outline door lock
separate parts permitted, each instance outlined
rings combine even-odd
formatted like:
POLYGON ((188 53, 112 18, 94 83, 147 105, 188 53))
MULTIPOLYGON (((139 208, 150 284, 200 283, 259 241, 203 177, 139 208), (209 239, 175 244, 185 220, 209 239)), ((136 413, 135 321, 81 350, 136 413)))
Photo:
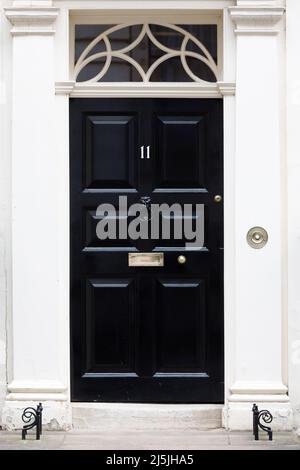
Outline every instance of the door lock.
POLYGON ((179 255, 177 259, 178 263, 182 265, 186 263, 186 257, 183 255, 179 255))

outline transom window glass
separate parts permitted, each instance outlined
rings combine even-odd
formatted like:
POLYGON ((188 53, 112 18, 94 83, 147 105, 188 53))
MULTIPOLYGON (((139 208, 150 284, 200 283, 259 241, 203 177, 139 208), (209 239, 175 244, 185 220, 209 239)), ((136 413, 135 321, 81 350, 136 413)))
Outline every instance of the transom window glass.
POLYGON ((94 25, 89 24, 75 25, 75 78, 77 82, 196 82, 216 82, 218 78, 217 63, 217 25, 212 24, 198 25, 190 25, 156 24, 102 25, 94 25))

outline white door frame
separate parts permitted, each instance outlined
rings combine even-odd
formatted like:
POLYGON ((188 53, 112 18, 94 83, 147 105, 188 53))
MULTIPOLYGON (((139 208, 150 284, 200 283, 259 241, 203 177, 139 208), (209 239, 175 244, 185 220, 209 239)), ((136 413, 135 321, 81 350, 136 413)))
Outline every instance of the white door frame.
POLYGON ((232 429, 250 428, 252 402, 267 402, 275 417, 275 428, 289 428, 291 424, 290 402, 287 394, 285 318, 285 281, 282 260, 284 249, 282 160, 284 144, 282 116, 283 103, 280 91, 282 77, 279 71, 284 59, 281 44, 284 9, 279 6, 258 6, 256 1, 233 0, 197 1, 103 1, 99 12, 99 2, 75 0, 52 2, 29 2, 32 6, 19 6, 18 0, 5 13, 12 25, 13 57, 13 110, 12 133, 13 211, 12 241, 13 287, 13 320, 8 392, 2 418, 3 424, 9 428, 19 424, 20 411, 29 401, 38 400, 45 402, 45 420, 50 423, 54 418, 59 428, 69 428, 71 421, 70 390, 69 307, 69 96, 140 96, 223 97, 224 103, 224 241, 225 349, 225 389, 224 424, 232 429), (195 15, 209 11, 210 15, 217 12, 223 16, 223 81, 212 87, 202 88, 194 84, 184 86, 155 84, 146 86, 126 85, 98 87, 75 84, 70 74, 70 12, 86 16, 88 9, 96 10, 103 18, 126 12, 143 18, 148 15, 195 15), (246 236, 248 229, 256 225, 263 225, 269 232, 269 242, 263 250, 254 250, 247 245, 246 236), (28 344, 31 334, 40 331, 35 344, 28 344), (33 246, 29 262, 24 247, 33 246), (263 339, 268 329, 267 347, 263 339), (269 199, 265 199, 266 183, 269 199))

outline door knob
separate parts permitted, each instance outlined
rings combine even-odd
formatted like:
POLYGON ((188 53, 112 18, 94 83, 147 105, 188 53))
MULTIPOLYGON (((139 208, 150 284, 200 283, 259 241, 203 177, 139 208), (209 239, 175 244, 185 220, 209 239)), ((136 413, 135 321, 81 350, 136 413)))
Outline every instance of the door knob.
POLYGON ((178 256, 177 260, 179 264, 185 264, 186 262, 186 257, 183 255, 179 255, 181 256, 178 256))
POLYGON ((222 196, 220 195, 215 195, 214 200, 216 203, 220 203, 222 200, 222 196))

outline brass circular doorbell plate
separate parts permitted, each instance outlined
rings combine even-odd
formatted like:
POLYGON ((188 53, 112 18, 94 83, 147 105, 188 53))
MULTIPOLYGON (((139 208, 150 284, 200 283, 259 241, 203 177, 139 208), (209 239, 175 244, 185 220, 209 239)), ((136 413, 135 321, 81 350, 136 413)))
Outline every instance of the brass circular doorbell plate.
POLYGON ((249 245, 250 246, 255 249, 260 249, 264 247, 267 244, 268 240, 268 234, 266 230, 264 228, 260 227, 253 227, 248 231, 247 236, 247 241, 249 245))

